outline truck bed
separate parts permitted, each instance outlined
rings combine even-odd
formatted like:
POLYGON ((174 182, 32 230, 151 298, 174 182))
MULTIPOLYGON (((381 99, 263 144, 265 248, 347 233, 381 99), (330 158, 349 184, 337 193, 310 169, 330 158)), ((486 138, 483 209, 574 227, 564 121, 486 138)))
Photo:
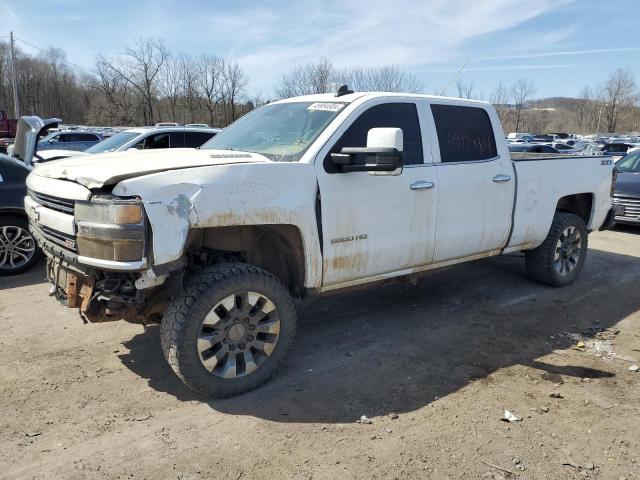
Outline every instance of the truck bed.
POLYGON ((580 196, 585 203, 585 222, 589 230, 596 230, 601 227, 612 204, 602 199, 610 199, 613 163, 608 157, 523 153, 513 152, 512 157, 517 183, 513 219, 513 230, 507 251, 528 249, 537 247, 546 237, 560 200, 565 197, 580 196))

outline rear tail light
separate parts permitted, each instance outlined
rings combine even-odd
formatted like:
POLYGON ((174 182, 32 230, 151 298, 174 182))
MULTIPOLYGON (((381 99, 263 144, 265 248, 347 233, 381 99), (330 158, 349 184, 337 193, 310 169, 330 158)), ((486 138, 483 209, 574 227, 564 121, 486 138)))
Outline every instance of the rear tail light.
POLYGON ((615 165, 614 164, 612 171, 612 178, 611 185, 610 196, 613 197, 615 193, 616 182, 618 173, 618 171, 615 165))

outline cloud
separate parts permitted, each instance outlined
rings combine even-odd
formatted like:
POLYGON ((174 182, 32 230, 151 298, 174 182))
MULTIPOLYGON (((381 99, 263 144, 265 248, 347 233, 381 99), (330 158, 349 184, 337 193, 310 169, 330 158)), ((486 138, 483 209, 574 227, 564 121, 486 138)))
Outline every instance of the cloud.
POLYGON ((564 56, 587 55, 593 55, 607 53, 623 53, 636 52, 640 51, 640 47, 624 47, 622 48, 588 49, 584 50, 559 51, 555 52, 533 53, 510 55, 491 56, 478 58, 478 60, 500 60, 523 59, 558 57, 564 56))
POLYGON ((0 19, 2 19, 1 23, 2 33, 8 33, 9 30, 15 29, 19 22, 19 18, 14 11, 7 6, 6 3, 0 0, 0 19))
MULTIPOLYGON (((233 50, 237 58, 252 78, 267 78, 272 81, 289 68, 284 67, 327 57, 337 66, 396 64, 408 67, 459 60, 459 46, 480 36, 516 27, 543 14, 572 3, 572 0, 396 0, 392 2, 381 0, 361 0, 357 2, 345 2, 341 0, 325 0, 308 6, 306 1, 281 3, 280 8, 269 6, 269 12, 265 12, 265 6, 236 10, 232 15, 222 16, 215 24, 217 29, 236 32, 233 50), (247 38, 259 38, 260 42, 248 42, 247 38)), ((535 45, 541 49, 566 38, 570 32, 556 32, 540 38, 535 45)))
MULTIPOLYGON (((563 64, 531 64, 509 65, 503 65, 468 67, 464 68, 464 72, 481 71, 500 71, 523 70, 536 70, 561 69, 587 67, 591 66, 591 64, 579 63, 567 63, 563 64)), ((422 71, 426 73, 451 73, 456 72, 459 68, 444 68, 442 69, 427 69, 422 71)))

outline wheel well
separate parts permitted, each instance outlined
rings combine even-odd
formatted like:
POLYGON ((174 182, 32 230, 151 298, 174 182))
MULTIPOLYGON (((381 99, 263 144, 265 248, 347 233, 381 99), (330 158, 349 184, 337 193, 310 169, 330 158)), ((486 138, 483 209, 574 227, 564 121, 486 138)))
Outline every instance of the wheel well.
POLYGON ((593 194, 589 193, 582 193, 570 195, 560 198, 557 205, 556 210, 575 214, 582 218, 587 226, 591 217, 593 198, 593 194))
POLYGON ((189 235, 187 251, 202 254, 202 249, 213 263, 220 261, 239 260, 264 269, 274 275, 285 284, 294 296, 301 296, 304 289, 305 261, 302 237, 299 229, 292 225, 277 224, 279 225, 236 226, 215 227, 193 230, 189 235))
POLYGON ((9 216, 13 217, 17 217, 28 221, 28 217, 24 210, 7 208, 8 209, 4 209, 0 210, 0 218, 9 216))

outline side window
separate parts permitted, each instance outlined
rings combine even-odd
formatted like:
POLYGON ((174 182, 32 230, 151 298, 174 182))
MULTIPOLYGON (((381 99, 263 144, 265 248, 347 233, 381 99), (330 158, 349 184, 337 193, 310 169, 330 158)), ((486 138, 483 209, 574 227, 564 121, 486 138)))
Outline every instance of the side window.
POLYGON ((158 133, 160 134, 151 135, 145 138, 133 146, 133 148, 142 149, 148 149, 169 148, 170 144, 169 139, 169 133, 158 133))
POLYGON ((75 142, 79 142, 96 141, 96 136, 92 134, 76 133, 72 134, 68 134, 67 137, 67 141, 75 142))
POLYGON ((185 147, 190 148, 197 148, 201 146, 205 143, 215 135, 213 132, 185 132, 185 147))
POLYGON ((183 148, 185 145, 185 133, 183 132, 172 132, 169 134, 170 140, 170 148, 183 148))
POLYGON ((330 152, 338 152, 344 147, 366 147, 367 135, 369 130, 373 128, 401 128, 403 132, 403 165, 423 164, 423 157, 422 138, 416 105, 412 103, 385 103, 371 107, 360 115, 348 128, 336 143, 324 160, 324 168, 329 173, 336 173, 340 171, 332 164, 330 152))
POLYGON ((69 142, 69 135, 67 134, 60 134, 51 138, 52 141, 65 142, 69 142))
POLYGON ((453 162, 463 162, 487 160, 497 156, 497 150, 494 133, 490 119, 486 111, 482 108, 450 105, 432 104, 431 108, 435 122, 442 163, 453 162))

